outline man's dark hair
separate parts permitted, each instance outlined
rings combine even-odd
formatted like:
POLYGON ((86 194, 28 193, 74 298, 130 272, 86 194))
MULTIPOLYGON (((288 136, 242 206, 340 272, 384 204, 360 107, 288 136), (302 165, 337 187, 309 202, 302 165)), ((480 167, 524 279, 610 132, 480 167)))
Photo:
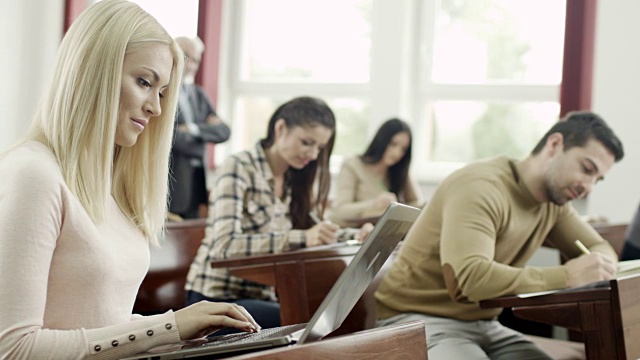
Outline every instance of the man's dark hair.
POLYGON ((594 113, 586 111, 577 111, 569 113, 552 127, 543 137, 530 154, 535 155, 541 151, 550 135, 554 133, 560 133, 563 137, 564 152, 574 147, 582 147, 591 139, 597 140, 605 146, 614 156, 616 162, 622 159, 624 155, 623 145, 618 137, 614 134, 612 130, 600 116, 594 113))

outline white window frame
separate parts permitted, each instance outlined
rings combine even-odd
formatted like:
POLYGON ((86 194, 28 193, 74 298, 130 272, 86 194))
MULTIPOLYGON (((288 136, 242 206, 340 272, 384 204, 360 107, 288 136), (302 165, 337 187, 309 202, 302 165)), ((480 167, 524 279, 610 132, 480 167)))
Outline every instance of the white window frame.
MULTIPOLYGON (((370 72, 370 82, 361 84, 273 83, 244 81, 240 79, 239 67, 243 41, 242 37, 244 0, 225 0, 223 8, 220 66, 220 84, 218 104, 219 112, 229 119, 235 119, 234 100, 243 95, 292 97, 306 94, 322 97, 344 96, 363 100, 370 104, 370 117, 367 137, 371 137, 381 122, 392 117, 398 117, 410 123, 414 134, 412 171, 421 183, 436 184, 451 172, 465 164, 428 161, 421 156, 427 140, 419 135, 425 132, 426 123, 419 120, 427 118, 425 102, 429 101, 452 100, 519 102, 559 102, 560 85, 518 85, 436 84, 431 81, 429 67, 432 62, 433 28, 438 0, 372 0, 372 42, 370 72)), ((232 135, 231 139, 222 150, 217 152, 219 157, 223 158, 231 153, 242 150, 241 137, 232 135)), ((248 126, 237 121, 231 121, 232 130, 240 126, 248 126)))

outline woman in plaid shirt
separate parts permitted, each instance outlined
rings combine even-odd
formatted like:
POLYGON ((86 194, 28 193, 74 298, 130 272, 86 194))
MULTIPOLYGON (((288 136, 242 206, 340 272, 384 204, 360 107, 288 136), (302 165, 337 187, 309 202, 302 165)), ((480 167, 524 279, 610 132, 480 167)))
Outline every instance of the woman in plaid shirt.
POLYGON ((216 177, 210 199, 208 224, 205 237, 189 272, 186 287, 188 305, 203 300, 229 301, 244 306, 264 328, 280 326, 280 310, 273 288, 231 276, 227 269, 211 268, 210 264, 213 259, 276 253, 332 243, 353 238, 363 239, 372 228, 372 224, 366 224, 360 229, 340 229, 337 225, 327 222, 316 223, 309 214, 314 214, 322 218, 326 209, 330 182, 329 161, 335 138, 335 117, 328 105, 320 99, 309 97, 298 97, 278 107, 269 121, 267 136, 256 144, 255 148, 232 155, 216 171, 216 177))

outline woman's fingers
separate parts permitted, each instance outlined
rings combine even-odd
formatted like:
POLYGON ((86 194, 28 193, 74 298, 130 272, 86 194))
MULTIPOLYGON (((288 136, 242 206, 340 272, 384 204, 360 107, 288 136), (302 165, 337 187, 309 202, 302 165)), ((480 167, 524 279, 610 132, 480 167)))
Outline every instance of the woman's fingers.
POLYGON ((333 243, 337 241, 337 230, 340 228, 336 225, 331 223, 321 223, 319 228, 318 235, 319 240, 324 244, 328 244, 333 243))
MULTIPOLYGON (((239 305, 232 303, 207 303, 213 306, 209 310, 211 316, 219 316, 224 315, 228 319, 232 320, 231 324, 235 324, 236 325, 229 325, 229 323, 222 324, 226 326, 231 326, 239 328, 245 325, 239 325, 242 323, 249 324, 251 330, 257 331, 260 327, 255 321, 245 308, 239 305)), ((217 323, 212 323, 213 326, 217 323)))
POLYGON ((228 303, 217 303, 205 301, 200 302, 176 311, 175 315, 180 337, 184 340, 205 336, 219 329, 226 327, 233 327, 248 332, 258 331, 260 327, 249 313, 242 307, 236 304, 228 303))

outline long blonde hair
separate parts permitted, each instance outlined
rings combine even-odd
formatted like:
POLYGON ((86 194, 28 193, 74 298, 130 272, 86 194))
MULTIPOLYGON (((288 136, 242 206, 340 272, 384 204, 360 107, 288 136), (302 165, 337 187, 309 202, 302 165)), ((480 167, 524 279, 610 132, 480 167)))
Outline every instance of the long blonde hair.
POLYGON ((135 4, 124 0, 104 0, 90 7, 77 18, 65 36, 58 51, 53 79, 38 108, 28 138, 42 142, 50 148, 56 157, 67 185, 78 198, 94 222, 101 223, 105 220, 109 198, 112 194, 120 208, 149 241, 156 243, 163 229, 166 214, 169 159, 179 88, 184 65, 183 54, 173 39, 155 19, 135 4), (151 121, 139 136, 135 145, 128 148, 115 145, 115 135, 118 117, 124 56, 150 44, 166 44, 172 53, 173 61, 169 85, 160 101, 162 109, 161 115, 151 121))

